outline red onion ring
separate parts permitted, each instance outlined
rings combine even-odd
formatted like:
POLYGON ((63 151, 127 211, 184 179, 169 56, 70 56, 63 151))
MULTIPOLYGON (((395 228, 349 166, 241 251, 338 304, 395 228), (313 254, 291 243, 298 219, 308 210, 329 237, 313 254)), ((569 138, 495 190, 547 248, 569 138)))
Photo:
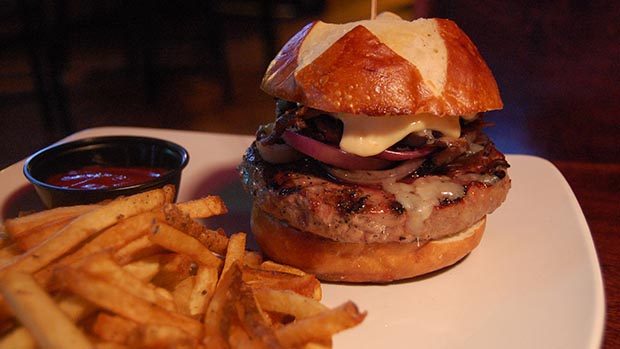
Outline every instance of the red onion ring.
POLYGON ((388 160, 372 157, 362 157, 347 152, 337 147, 332 146, 288 130, 283 133, 282 137, 286 143, 300 152, 319 161, 342 169, 351 170, 376 170, 388 167, 392 162, 388 160))
POLYGON ((406 161, 394 168, 386 170, 359 170, 349 171, 341 169, 328 167, 327 169, 328 173, 337 178, 346 182, 358 184, 370 185, 373 184, 380 184, 386 181, 386 180, 397 181, 414 172, 424 161, 423 159, 415 159, 406 161))
POLYGON ((429 146, 424 146, 413 150, 401 151, 390 150, 388 149, 375 156, 379 158, 391 161, 401 161, 406 160, 417 159, 422 158, 431 153, 438 148, 429 146))

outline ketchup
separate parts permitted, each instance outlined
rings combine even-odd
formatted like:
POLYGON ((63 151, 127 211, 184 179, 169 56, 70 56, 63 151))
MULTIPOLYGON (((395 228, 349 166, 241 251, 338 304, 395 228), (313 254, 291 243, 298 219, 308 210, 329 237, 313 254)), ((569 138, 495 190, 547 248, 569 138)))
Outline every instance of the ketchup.
POLYGON ((159 177, 169 170, 162 168, 140 167, 124 167, 108 166, 92 165, 52 175, 45 181, 49 184, 66 188, 91 190, 130 186, 147 182, 159 177))

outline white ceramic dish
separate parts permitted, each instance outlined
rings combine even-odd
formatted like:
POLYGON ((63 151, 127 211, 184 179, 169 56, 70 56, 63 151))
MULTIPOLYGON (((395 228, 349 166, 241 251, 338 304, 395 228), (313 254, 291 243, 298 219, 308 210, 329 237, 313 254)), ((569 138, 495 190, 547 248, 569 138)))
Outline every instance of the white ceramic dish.
MULTIPOLYGON (((531 156, 513 155, 508 157, 513 185, 507 202, 489 217, 487 230, 480 246, 456 266, 421 279, 384 286, 325 284, 323 301, 331 307, 351 298, 369 315, 361 326, 336 336, 334 348, 598 348, 601 343, 604 324, 604 297, 600 269, 587 223, 572 191, 558 170, 548 161, 531 156)), ((106 127, 87 130, 73 135, 69 139, 103 135, 143 135, 167 139, 185 146, 190 154, 190 162, 183 175, 179 199, 184 200, 212 193, 221 195, 228 204, 230 212, 226 217, 208 223, 217 226, 222 226, 229 232, 249 229, 249 197, 242 191, 235 169, 252 137, 157 129, 106 127)), ((0 171, 0 203, 5 217, 21 209, 37 208, 36 196, 23 176, 21 162, 0 171)))

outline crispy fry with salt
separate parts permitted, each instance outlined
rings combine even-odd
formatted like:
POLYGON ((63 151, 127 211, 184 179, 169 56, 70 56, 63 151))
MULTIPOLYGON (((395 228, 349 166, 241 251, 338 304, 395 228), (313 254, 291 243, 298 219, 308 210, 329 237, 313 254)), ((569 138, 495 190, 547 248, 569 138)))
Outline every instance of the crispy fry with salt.
POLYGON ((216 268, 208 267, 200 267, 195 277, 193 287, 190 294, 188 304, 189 314, 193 316, 205 313, 206 307, 214 293, 218 279, 218 271, 216 268))
POLYGON ((226 235, 217 231, 208 229, 203 225, 194 220, 178 208, 177 205, 169 204, 164 206, 163 211, 164 220, 171 226, 183 231, 196 239, 212 251, 221 255, 225 254, 228 242, 226 235))
POLYGON ((5 232, 2 223, 0 223, 0 249, 1 249, 13 243, 12 239, 9 234, 5 232))
POLYGON ((135 277, 113 261, 111 256, 107 253, 100 253, 91 256, 79 264, 78 268, 122 289, 131 294, 170 311, 174 311, 175 307, 172 295, 166 290, 142 281, 135 277))
POLYGON ((301 276, 276 271, 262 270, 249 267, 243 267, 243 280, 254 288, 269 288, 281 290, 291 290, 304 296, 311 297, 316 300, 320 300, 322 297, 321 285, 314 275, 308 274, 301 276))
POLYGON ((0 249, 0 265, 4 264, 2 263, 7 263, 15 257, 21 255, 22 251, 16 243, 12 243, 0 249))
POLYGON ((65 288, 73 293, 78 295, 108 311, 134 321, 140 324, 158 324, 177 327, 196 337, 200 336, 202 331, 202 327, 199 322, 190 318, 174 312, 170 312, 118 288, 96 277, 82 271, 69 267, 63 267, 58 270, 57 277, 63 284, 65 288))
POLYGON ((30 275, 19 272, 10 272, 3 275, 0 285, 0 291, 16 316, 32 335, 40 346, 44 348, 91 348, 90 344, 85 336, 60 309, 54 301, 36 282, 30 275))
POLYGON ((259 268, 261 263, 263 262, 263 258, 261 254, 259 252, 253 251, 246 251, 243 260, 245 265, 255 268, 259 268))
POLYGON ((144 235, 135 240, 132 241, 117 251, 114 255, 114 260, 123 265, 154 255, 161 253, 163 250, 160 246, 156 244, 149 239, 148 235, 144 235))
POLYGON ((59 230, 63 228, 73 220, 76 218, 74 217, 69 217, 49 222, 40 226, 37 226, 31 229, 24 231, 20 234, 14 238, 17 244, 21 250, 26 251, 36 246, 44 241, 59 230))
POLYGON ((361 313, 353 302, 347 302, 339 307, 322 312, 314 316, 299 320, 284 326, 276 330, 276 335, 280 342, 286 347, 293 347, 305 343, 319 341, 331 338, 334 334, 355 326, 362 322, 367 313, 361 313))
POLYGON ((219 281, 216 289, 206 312, 204 321, 205 335, 204 343, 206 347, 221 348, 228 347, 228 337, 230 330, 231 323, 236 312, 234 308, 234 302, 238 300, 240 296, 240 290, 242 283, 241 270, 237 264, 233 264, 227 273, 223 274, 219 281))
POLYGON ((26 328, 20 326, 12 330, 7 334, 0 338, 0 349, 37 349, 37 344, 34 338, 26 328))
POLYGON ((246 233, 236 233, 232 234, 229 240, 225 257, 224 265, 222 273, 227 272, 230 267, 235 263, 238 262, 239 266, 243 264, 243 260, 245 253, 246 237, 246 233))
POLYGON ((104 249, 111 251, 117 251, 138 238, 147 234, 152 224, 159 217, 157 213, 152 211, 148 211, 123 219, 113 226, 105 230, 91 241, 85 244, 74 253, 62 259, 62 265, 68 265, 91 254, 97 253, 104 249))
POLYGON ((240 298, 237 304, 237 313, 240 317, 241 323, 247 332, 254 338, 265 344, 266 347, 271 348, 283 348, 280 344, 275 334, 273 329, 268 322, 262 311, 257 303, 252 290, 247 284, 242 284, 240 288, 240 298))
POLYGON ((176 204, 175 206, 182 212, 192 218, 206 218, 210 217, 224 214, 228 212, 227 208, 221 197, 217 196, 208 196, 196 200, 188 201, 176 204))
POLYGON ((9 264, 5 264, 0 270, 0 275, 13 271, 19 271, 29 273, 34 273, 65 254, 82 242, 106 228, 118 223, 122 218, 135 215, 145 211, 149 211, 164 204, 165 198, 163 190, 157 189, 150 191, 114 200, 107 204, 82 215, 73 221, 63 229, 57 232, 44 242, 21 255, 12 259, 9 264))
POLYGON ((122 344, 126 343, 133 334, 138 328, 138 324, 132 321, 122 317, 101 312, 97 316, 92 326, 92 332, 102 340, 122 344))
POLYGON ((71 219, 91 211, 101 206, 99 205, 78 205, 74 206, 60 207, 33 213, 28 215, 6 220, 4 223, 6 232, 13 237, 17 238, 24 232, 39 226, 62 219, 71 219))
POLYGON ((149 348, 167 348, 184 349, 182 348, 192 349, 197 348, 198 343, 197 339, 176 327, 161 325, 146 324, 138 326, 137 331, 129 338, 128 342, 132 347, 149 348))
POLYGON ((41 285, 45 285, 49 290, 51 286, 50 283, 54 268, 63 265, 69 265, 85 257, 103 250, 112 251, 122 251, 118 253, 118 260, 125 264, 137 259, 152 251, 147 249, 150 242, 142 241, 135 241, 141 236, 145 236, 152 223, 158 218, 157 214, 151 211, 148 211, 123 219, 116 224, 106 229, 92 240, 84 244, 76 251, 68 255, 38 271, 35 275, 36 279, 41 285))
POLYGON ((260 265, 260 269, 266 270, 275 271, 291 274, 299 276, 303 276, 307 274, 303 271, 297 268, 292 267, 287 265, 280 264, 272 261, 265 261, 260 265))
POLYGON ((217 257, 206 247, 194 238, 166 224, 158 224, 153 227, 151 232, 148 236, 150 241, 163 247, 164 248, 180 253, 186 254, 202 265, 218 268, 222 265, 222 261, 217 257))
POLYGON ((178 312, 184 315, 191 316, 189 305, 189 301, 191 296, 196 277, 194 276, 190 276, 185 279, 179 282, 174 288, 172 292, 173 298, 178 312))
POLYGON ((159 273, 153 278, 152 283, 160 287, 170 290, 174 289, 177 284, 188 277, 196 274, 198 267, 197 263, 190 257, 186 255, 176 253, 161 255, 160 261, 161 265, 159 273))
MULTIPOLYGON (((92 313, 95 309, 92 304, 78 297, 71 295, 61 295, 56 301, 59 309, 73 322, 79 321, 92 313)), ((1 338, 0 339, 0 349, 13 349, 17 348, 24 349, 35 349, 37 346, 35 340, 31 334, 26 328, 20 326, 15 328, 7 335, 1 338)))
POLYGON ((292 315, 297 319, 300 319, 316 315, 328 309, 325 305, 311 298, 300 295, 297 293, 290 290, 278 290, 267 288, 259 288, 254 291, 255 297, 263 310, 292 315))
POLYGON ((148 257, 123 265, 123 269, 135 277, 145 282, 149 282, 158 274, 161 269, 160 260, 162 257, 162 255, 153 255, 148 257))

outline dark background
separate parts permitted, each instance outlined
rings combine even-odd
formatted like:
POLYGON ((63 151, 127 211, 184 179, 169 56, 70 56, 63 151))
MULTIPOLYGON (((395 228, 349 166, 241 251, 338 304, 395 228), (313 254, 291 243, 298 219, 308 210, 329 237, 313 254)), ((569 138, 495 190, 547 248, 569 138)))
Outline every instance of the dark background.
MULTIPOLYGON (((161 127, 233 133, 253 133, 257 125, 273 118, 272 98, 259 91, 259 83, 268 61, 290 36, 312 19, 340 22, 369 17, 369 1, 268 1, 264 0, 198 1, 110 1, 30 0, 22 1, 3 1, 0 17, 0 169, 73 131, 104 125, 123 125, 161 127)), ((409 19, 419 16, 437 16, 452 18, 474 41, 496 76, 505 104, 504 110, 490 113, 489 119, 497 125, 488 131, 504 152, 534 154, 554 160, 575 160, 617 164, 620 156, 615 140, 620 129, 617 119, 620 115, 620 6, 612 1, 429 1, 379 1, 380 8, 394 11, 409 19)))
MULTIPOLYGON (((269 60, 290 36, 311 20, 320 18, 328 22, 343 22, 369 17, 369 0, 337 1, 313 1, 307 0, 149 1, 5 0, 0 3, 0 170, 74 131, 99 126, 140 126, 251 134, 259 124, 271 121, 274 116, 273 100, 259 89, 260 80, 269 60)), ((496 76, 505 105, 503 110, 489 113, 487 120, 496 124, 487 131, 504 152, 538 155, 551 160, 565 175, 579 199, 591 229, 603 271, 607 301, 607 325, 604 347, 620 347, 620 203, 620 148, 617 143, 620 126, 620 3, 615 1, 464 1, 428 1, 380 0, 380 10, 391 10, 409 19, 421 16, 452 18, 471 37, 496 76)))

